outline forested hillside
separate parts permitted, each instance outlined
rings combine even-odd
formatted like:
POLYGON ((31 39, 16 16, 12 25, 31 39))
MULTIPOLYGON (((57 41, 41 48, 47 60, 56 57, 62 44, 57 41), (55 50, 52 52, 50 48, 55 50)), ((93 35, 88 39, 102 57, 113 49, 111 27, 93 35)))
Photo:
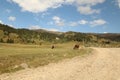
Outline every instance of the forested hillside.
POLYGON ((9 26, 8 25, 0 24, 0 42, 3 43, 24 43, 28 44, 26 43, 37 44, 42 44, 44 42, 60 43, 71 41, 83 42, 88 43, 105 43, 116 42, 120 42, 120 34, 101 34, 87 33, 73 32, 71 31, 63 33, 64 32, 52 32, 40 29, 41 30, 37 30, 21 29, 16 29, 9 26))

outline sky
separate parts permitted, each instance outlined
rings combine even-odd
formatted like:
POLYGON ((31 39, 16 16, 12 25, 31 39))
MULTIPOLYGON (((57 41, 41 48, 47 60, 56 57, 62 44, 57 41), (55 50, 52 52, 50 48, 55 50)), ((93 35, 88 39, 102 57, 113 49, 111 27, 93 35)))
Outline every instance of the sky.
POLYGON ((62 32, 71 31, 81 32, 88 33, 120 33, 120 0, 0 0, 0 22, 1 24, 5 24, 15 28, 19 28, 36 29, 43 29, 51 31, 58 31, 62 32))

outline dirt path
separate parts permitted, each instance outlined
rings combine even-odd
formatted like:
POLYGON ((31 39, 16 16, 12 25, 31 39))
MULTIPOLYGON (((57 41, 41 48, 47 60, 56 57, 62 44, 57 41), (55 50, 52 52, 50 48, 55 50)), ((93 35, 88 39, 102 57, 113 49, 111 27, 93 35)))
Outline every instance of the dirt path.
POLYGON ((69 60, 65 60, 61 62, 47 65, 48 66, 41 67, 34 69, 28 69, 16 72, 17 73, 7 74, 0 75, 0 80, 120 80, 120 48, 94 48, 94 54, 90 55, 86 57, 80 58, 82 57, 77 57, 69 60))

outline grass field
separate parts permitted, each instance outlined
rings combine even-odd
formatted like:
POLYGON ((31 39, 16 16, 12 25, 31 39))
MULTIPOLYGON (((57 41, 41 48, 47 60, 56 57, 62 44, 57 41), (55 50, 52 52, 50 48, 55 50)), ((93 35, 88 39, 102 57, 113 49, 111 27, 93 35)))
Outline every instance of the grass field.
POLYGON ((25 68, 35 68, 35 67, 47 65, 47 64, 57 62, 66 58, 72 58, 76 56, 84 56, 82 55, 87 54, 91 52, 91 49, 85 48, 80 49, 78 50, 74 50, 72 49, 74 45, 74 43, 67 43, 65 44, 57 44, 55 45, 55 49, 51 49, 51 45, 30 45, 14 44, 0 44, 0 74, 5 73, 17 71, 25 68))

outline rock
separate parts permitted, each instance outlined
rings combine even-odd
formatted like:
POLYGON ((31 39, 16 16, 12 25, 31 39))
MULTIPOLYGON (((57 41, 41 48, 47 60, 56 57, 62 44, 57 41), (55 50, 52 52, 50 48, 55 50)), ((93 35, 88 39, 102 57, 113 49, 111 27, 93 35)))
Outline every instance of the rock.
POLYGON ((28 64, 24 63, 23 63, 19 65, 21 66, 21 67, 25 69, 28 68, 28 64))

